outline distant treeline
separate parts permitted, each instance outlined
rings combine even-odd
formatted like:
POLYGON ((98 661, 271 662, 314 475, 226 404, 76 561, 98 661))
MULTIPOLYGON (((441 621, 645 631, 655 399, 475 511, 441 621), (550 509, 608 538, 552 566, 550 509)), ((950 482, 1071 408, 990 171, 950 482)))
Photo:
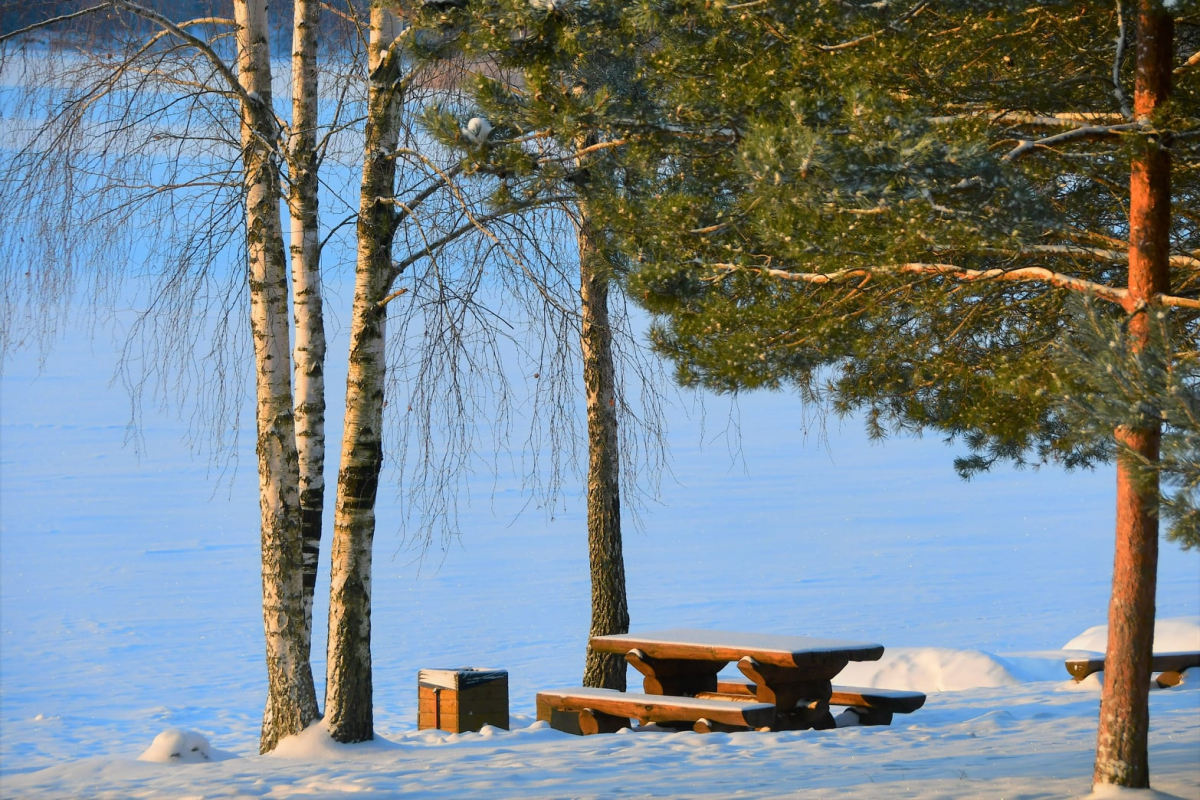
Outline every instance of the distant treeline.
MULTIPOLYGON (((36 34, 37 40, 43 41, 82 44, 123 37, 131 31, 141 32, 152 27, 152 23, 139 19, 132 14, 109 10, 101 11, 41 29, 36 34)), ((5 0, 0 5, 0 36, 36 23, 101 5, 100 0, 27 0, 20 2, 5 0)), ((141 5, 159 12, 174 22, 208 16, 233 18, 233 0, 137 0, 141 5)), ((292 20, 292 3, 281 0, 272 0, 269 5, 272 49, 282 54, 289 51, 292 20)), ((344 27, 345 23, 339 18, 327 14, 322 26, 329 25, 331 29, 344 27)), ((369 5, 369 0, 352 0, 351 5, 364 11, 369 5)))

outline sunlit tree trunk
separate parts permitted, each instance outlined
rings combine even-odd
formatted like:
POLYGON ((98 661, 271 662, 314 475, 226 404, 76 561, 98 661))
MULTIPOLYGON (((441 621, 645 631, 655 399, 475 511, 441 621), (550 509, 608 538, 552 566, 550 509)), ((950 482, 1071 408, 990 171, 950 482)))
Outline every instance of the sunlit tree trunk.
MULTIPOLYGON (((1158 551, 1157 486, 1140 484, 1127 466, 1118 462, 1116 547, 1107 649, 1094 776, 1094 783, 1149 787, 1147 741, 1149 726, 1148 691, 1150 686, 1158 551)), ((1130 330, 1136 348, 1145 346, 1150 335, 1145 302, 1151 295, 1169 292, 1168 267, 1170 219, 1170 155, 1158 136, 1143 136, 1133 156, 1130 189, 1129 299, 1126 310, 1131 313, 1130 330)), ((1173 43, 1172 19, 1159 0, 1141 0, 1139 7, 1134 115, 1148 120, 1169 97, 1173 43)), ((1116 431, 1117 440, 1150 463, 1158 462, 1160 425, 1137 429, 1121 428, 1116 431)))
MULTIPOLYGON (((587 519, 591 585, 591 636, 628 633, 629 623, 620 521, 618 436, 612 338, 608 304, 609 270, 598 247, 586 204, 580 203, 577 235, 581 276, 581 345, 586 402, 588 438, 587 519)), ((626 662, 622 656, 595 652, 588 648, 583 681, 584 686, 624 690, 626 686, 626 662)))
POLYGON ((318 102, 317 39, 320 9, 317 0, 295 0, 292 61, 293 93, 292 133, 287 150, 290 184, 287 200, 291 223, 291 258, 295 339, 293 352, 295 373, 294 404, 299 464, 299 494, 303 548, 303 586, 305 610, 306 648, 311 648, 312 608, 319 558, 325 485, 323 473, 325 458, 325 409, 324 368, 326 352, 319 265, 318 192, 316 142, 318 102))
POLYGON ((249 99, 243 102, 241 132, 246 200, 249 283, 256 372, 258 469, 260 484, 262 582, 268 688, 260 742, 261 752, 271 751, 281 738, 302 731, 318 714, 312 675, 305 647, 297 457, 290 375, 287 268, 280 215, 281 188, 278 161, 273 151, 277 131, 271 107, 271 81, 265 0, 237 0, 234 5, 237 30, 238 78, 249 99))
POLYGON ((329 731, 337 741, 352 742, 373 739, 371 636, 371 568, 376 498, 382 462, 382 425, 385 375, 384 344, 386 313, 383 302, 395 277, 390 251, 396 222, 393 206, 399 99, 397 93, 398 60, 391 46, 399 31, 398 20, 389 12, 373 7, 370 20, 369 62, 370 74, 363 169, 357 232, 358 242, 355 293, 351 322, 345 423, 338 480, 332 552, 326 714, 329 731))

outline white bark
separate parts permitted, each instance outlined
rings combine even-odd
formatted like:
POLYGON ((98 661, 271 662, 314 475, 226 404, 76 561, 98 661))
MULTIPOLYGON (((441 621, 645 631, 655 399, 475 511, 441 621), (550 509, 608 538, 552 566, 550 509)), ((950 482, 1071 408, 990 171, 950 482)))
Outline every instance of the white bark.
POLYGON ((323 475, 325 459, 325 391, 323 374, 326 352, 319 265, 318 189, 316 152, 318 115, 317 39, 320 7, 316 0, 294 0, 294 16, 292 66, 293 75, 292 130, 287 152, 290 186, 287 200, 291 222, 291 258, 295 336, 293 355, 295 371, 294 404, 299 469, 299 495, 303 549, 303 586, 305 613, 305 648, 311 650, 312 608, 319 558, 325 484, 323 475))
POLYGON ((260 492, 263 602, 268 688, 260 745, 261 752, 268 752, 285 736, 298 733, 318 716, 310 664, 304 646, 304 616, 297 460, 288 347, 287 269, 280 216, 280 179, 278 162, 272 150, 276 132, 271 106, 271 83, 265 0, 235 0, 239 79, 244 92, 241 131, 246 199, 249 282, 256 371, 257 440, 260 492))
POLYGON ((391 261, 391 245, 396 223, 391 201, 395 190, 395 160, 389 156, 398 145, 399 101, 395 89, 399 64, 390 48, 401 28, 392 13, 374 7, 371 12, 369 51, 370 79, 359 217, 357 225, 358 245, 346 396, 346 412, 338 486, 332 549, 326 711, 326 722, 331 736, 342 743, 373 739, 373 697, 370 643, 371 623, 371 565, 377 489, 382 462, 382 425, 385 369, 384 352, 386 304, 380 304, 388 294, 396 273, 391 261))

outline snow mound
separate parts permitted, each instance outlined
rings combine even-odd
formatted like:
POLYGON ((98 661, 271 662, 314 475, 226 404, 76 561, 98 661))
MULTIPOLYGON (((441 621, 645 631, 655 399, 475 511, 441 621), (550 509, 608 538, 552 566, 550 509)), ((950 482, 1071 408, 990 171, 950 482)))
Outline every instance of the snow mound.
POLYGON ((150 746, 137 759, 142 761, 162 763, 202 763, 210 761, 219 761, 234 757, 233 754, 212 748, 206 737, 197 732, 179 729, 168 729, 158 734, 150 746))
POLYGON ((1106 784, 1096 784, 1090 794, 1084 796, 1083 800, 1183 800, 1176 795, 1169 794, 1151 789, 1138 789, 1106 784))
POLYGON ((916 691, 927 693, 1013 685, 1020 682, 995 657, 982 651, 941 648, 895 648, 886 651, 881 660, 874 662, 853 662, 837 675, 837 684, 869 688, 881 688, 916 691))
MULTIPOLYGON (((1163 618, 1156 620, 1153 650, 1157 653, 1185 651, 1200 651, 1200 616, 1190 617, 1163 618)), ((1062 650, 1081 650, 1102 653, 1106 652, 1108 631, 1108 625, 1099 625, 1088 629, 1063 646, 1062 650)))
POLYGON ((397 749, 399 745, 378 737, 371 741, 351 744, 340 743, 331 737, 323 721, 318 721, 298 734, 283 738, 269 755, 275 757, 308 761, 337 761, 376 756, 382 751, 397 749))

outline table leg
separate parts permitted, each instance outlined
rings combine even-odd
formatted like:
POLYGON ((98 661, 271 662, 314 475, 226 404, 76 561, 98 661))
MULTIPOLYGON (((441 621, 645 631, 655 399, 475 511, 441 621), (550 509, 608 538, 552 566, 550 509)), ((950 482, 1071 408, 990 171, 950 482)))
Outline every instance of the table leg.
POLYGON ((664 659, 652 658, 638 648, 626 653, 626 661, 644 676, 643 684, 645 693, 659 695, 686 696, 694 696, 699 693, 716 691, 717 683, 717 674, 728 662, 714 662, 679 659, 664 659))
POLYGON ((825 664, 818 670, 803 670, 763 664, 747 655, 738 662, 738 668, 755 686, 755 698, 760 702, 775 704, 777 711, 777 720, 774 728, 778 730, 823 729, 833 727, 833 720, 829 710, 829 701, 832 695, 831 678, 849 662, 825 664))

